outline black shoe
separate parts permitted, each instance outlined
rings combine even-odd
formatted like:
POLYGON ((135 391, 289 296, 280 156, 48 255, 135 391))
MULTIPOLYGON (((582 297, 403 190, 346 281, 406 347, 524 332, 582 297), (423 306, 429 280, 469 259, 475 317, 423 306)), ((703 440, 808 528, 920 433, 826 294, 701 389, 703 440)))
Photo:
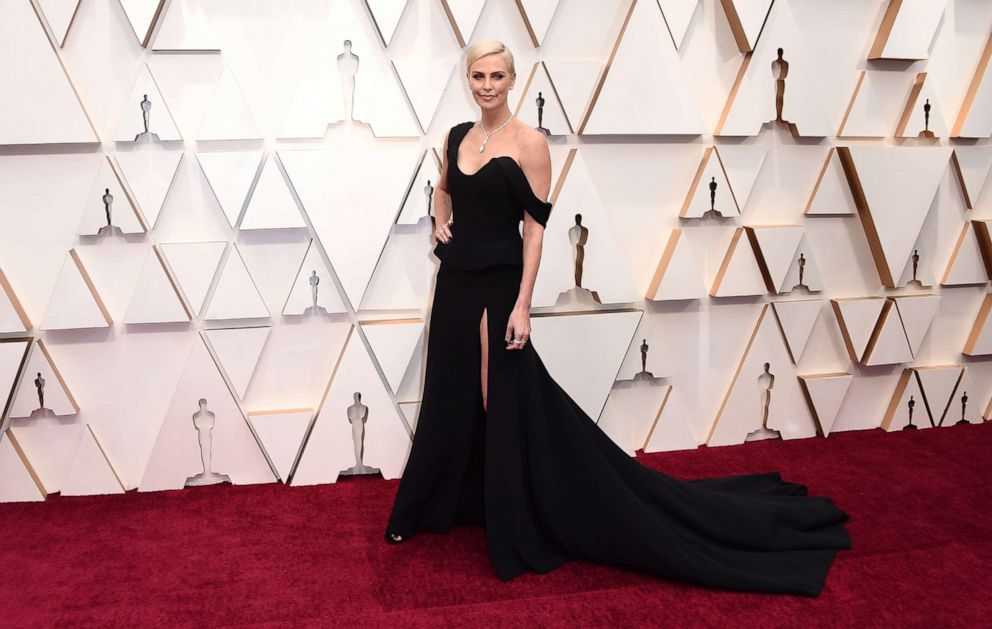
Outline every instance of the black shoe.
POLYGON ((393 544, 397 544, 406 541, 411 536, 407 535, 403 535, 386 531, 385 534, 385 538, 389 543, 393 544))

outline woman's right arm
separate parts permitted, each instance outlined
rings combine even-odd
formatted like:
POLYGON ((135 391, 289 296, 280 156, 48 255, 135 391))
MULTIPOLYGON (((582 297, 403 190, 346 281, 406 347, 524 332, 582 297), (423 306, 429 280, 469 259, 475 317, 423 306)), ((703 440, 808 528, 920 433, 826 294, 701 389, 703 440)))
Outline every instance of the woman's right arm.
POLYGON ((442 157, 442 165, 438 182, 434 189, 434 196, 433 203, 435 219, 434 240, 447 243, 452 237, 450 226, 453 222, 451 200, 447 187, 447 178, 448 162, 447 158, 448 136, 446 135, 442 157))

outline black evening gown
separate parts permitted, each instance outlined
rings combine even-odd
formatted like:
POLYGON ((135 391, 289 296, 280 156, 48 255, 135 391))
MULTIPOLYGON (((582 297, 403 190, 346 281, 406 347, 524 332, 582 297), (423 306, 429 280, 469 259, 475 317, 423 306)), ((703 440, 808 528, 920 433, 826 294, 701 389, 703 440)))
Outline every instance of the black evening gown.
POLYGON ((415 435, 386 531, 406 535, 419 531, 448 532, 454 524, 483 525, 496 574, 505 582, 528 571, 545 573, 574 558, 654 573, 662 577, 726 589, 818 595, 837 550, 852 547, 845 524, 850 516, 826 497, 809 496, 805 485, 783 481, 778 472, 683 480, 643 466, 619 448, 552 378, 538 354, 539 338, 531 338, 521 351, 505 351, 506 324, 517 297, 522 273, 522 241, 518 227, 525 210, 544 225, 552 207, 535 196, 518 162, 507 156, 493 158, 473 175, 458 170, 457 148, 473 122, 453 126, 448 136, 447 175, 454 216, 451 242, 438 244, 434 252, 440 260, 430 318, 425 383, 415 435), (479 326, 484 309, 488 309, 488 413, 482 405, 479 326))

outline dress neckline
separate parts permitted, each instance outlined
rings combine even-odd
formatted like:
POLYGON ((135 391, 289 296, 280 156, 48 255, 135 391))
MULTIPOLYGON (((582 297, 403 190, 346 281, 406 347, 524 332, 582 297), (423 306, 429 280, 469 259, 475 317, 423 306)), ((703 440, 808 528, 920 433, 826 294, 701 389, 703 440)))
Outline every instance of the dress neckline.
POLYGON ((477 170, 470 174, 463 171, 459 164, 459 149, 462 142, 468 131, 475 123, 472 121, 465 121, 466 128, 464 133, 459 134, 453 153, 455 167, 459 174, 469 178, 475 177, 497 160, 504 159, 509 160, 515 166, 518 173, 531 197, 543 204, 549 203, 541 201, 533 191, 533 189, 522 167, 516 159, 511 156, 505 155, 495 156, 491 158, 477 170))

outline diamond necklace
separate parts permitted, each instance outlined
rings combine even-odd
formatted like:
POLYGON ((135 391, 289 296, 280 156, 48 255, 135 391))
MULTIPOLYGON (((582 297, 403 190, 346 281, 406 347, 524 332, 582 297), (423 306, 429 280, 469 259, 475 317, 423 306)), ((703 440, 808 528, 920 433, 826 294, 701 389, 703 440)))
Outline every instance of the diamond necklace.
POLYGON ((479 153, 483 153, 490 138, 490 137, 496 133, 508 124, 513 117, 512 113, 507 119, 507 120, 490 133, 485 128, 484 124, 481 119, 479 123, 482 130, 485 136, 483 141, 479 148, 479 153))

